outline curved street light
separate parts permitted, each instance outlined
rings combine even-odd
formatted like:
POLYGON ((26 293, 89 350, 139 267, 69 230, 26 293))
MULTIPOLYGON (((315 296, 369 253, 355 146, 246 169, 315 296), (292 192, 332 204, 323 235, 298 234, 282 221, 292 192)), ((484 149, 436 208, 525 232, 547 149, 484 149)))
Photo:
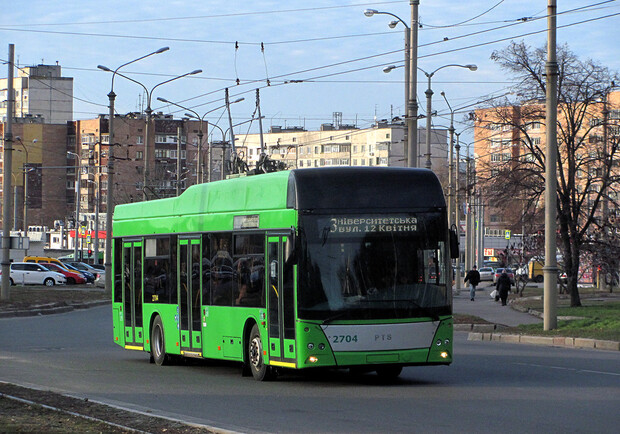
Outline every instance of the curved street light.
MULTIPOLYGON (((158 97, 157 100, 164 103, 170 104, 190 112, 192 113, 185 113, 185 116, 195 119, 199 121, 199 131, 198 133, 199 139, 197 161, 197 183, 201 183, 204 182, 204 177, 202 161, 202 150, 203 128, 203 121, 207 114, 222 108, 226 107, 226 103, 220 106, 208 111, 201 116, 198 113, 191 109, 161 97, 158 97)), ((230 103, 231 104, 237 103, 246 99, 242 97, 230 103)), ((210 169, 207 178, 209 183, 211 180, 211 172, 210 169)), ((209 168, 210 166, 211 152, 208 153, 209 162, 209 168)), ((207 130, 209 124, 207 120, 207 130)))
POLYGON ((106 235, 105 258, 105 286, 107 294, 111 294, 112 288, 112 273, 111 264, 112 242, 112 216, 114 204, 114 181, 114 108, 114 104, 116 95, 114 92, 114 79, 120 69, 128 65, 153 55, 162 53, 169 50, 169 47, 162 47, 162 48, 140 57, 125 63, 113 70, 102 65, 96 66, 101 70, 112 73, 111 85, 111 89, 108 95, 109 99, 109 124, 108 128, 109 132, 107 171, 107 188, 106 211, 106 235))
POLYGON ((391 28, 395 28, 400 21, 405 28, 405 79, 406 119, 407 167, 417 167, 418 142, 417 123, 418 115, 417 92, 417 76, 416 72, 417 68, 418 46, 418 14, 419 0, 410 0, 411 18, 411 25, 409 26, 399 17, 389 12, 380 11, 373 9, 366 9, 363 15, 370 17, 377 15, 388 15, 397 19, 387 24, 391 28))
POLYGON ((434 74, 440 70, 449 67, 457 67, 469 69, 471 71, 476 71, 478 67, 474 64, 468 64, 464 65, 456 64, 448 64, 440 67, 429 73, 418 67, 418 69, 424 73, 428 80, 428 87, 425 93, 427 100, 426 136, 426 162, 425 167, 430 170, 432 165, 431 158, 431 142, 430 137, 432 106, 432 98, 433 92, 431 86, 431 80, 434 74))

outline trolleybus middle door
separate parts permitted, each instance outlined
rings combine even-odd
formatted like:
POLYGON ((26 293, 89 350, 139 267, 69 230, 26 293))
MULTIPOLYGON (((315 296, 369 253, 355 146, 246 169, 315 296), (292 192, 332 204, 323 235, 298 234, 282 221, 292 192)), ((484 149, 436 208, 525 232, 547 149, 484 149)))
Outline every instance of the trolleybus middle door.
POLYGON ((128 241, 123 243, 123 250, 122 265, 123 275, 122 279, 123 291, 124 326, 125 330, 125 347, 133 349, 143 349, 143 344, 144 340, 143 333, 142 288, 142 241, 128 241))
POLYGON ((268 234, 267 265, 267 272, 268 298, 269 363, 275 366, 296 367, 295 318, 294 271, 292 261, 292 244, 288 235, 276 235, 268 234))
POLYGON ((178 287, 179 293, 178 297, 179 303, 178 308, 180 332, 181 336, 181 351, 187 355, 200 356, 202 347, 201 338, 201 320, 200 316, 201 300, 201 278, 202 274, 201 251, 201 238, 179 238, 178 255, 178 287))

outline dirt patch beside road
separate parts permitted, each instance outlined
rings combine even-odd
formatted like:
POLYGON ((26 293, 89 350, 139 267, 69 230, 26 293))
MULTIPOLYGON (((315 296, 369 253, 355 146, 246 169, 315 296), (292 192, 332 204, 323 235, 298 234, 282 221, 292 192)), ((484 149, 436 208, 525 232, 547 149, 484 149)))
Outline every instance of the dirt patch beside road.
POLYGON ((63 433, 131 433, 140 432, 159 433, 201 434, 215 432, 208 429, 188 425, 170 420, 119 409, 109 406, 92 402, 86 399, 73 398, 48 391, 36 390, 0 382, 0 432, 40 432, 63 433))

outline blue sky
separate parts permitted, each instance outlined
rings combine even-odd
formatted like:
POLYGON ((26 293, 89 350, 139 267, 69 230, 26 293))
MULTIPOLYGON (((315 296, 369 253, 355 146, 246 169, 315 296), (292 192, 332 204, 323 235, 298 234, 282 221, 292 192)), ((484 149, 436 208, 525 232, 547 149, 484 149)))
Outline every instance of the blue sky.
MULTIPOLYGON (((401 67, 386 75, 381 69, 388 64, 402 65, 404 27, 388 28, 391 17, 385 15, 365 16, 362 11, 369 8, 390 12, 410 23, 410 1, 316 0, 312 2, 256 0, 252 2, 233 0, 142 2, 81 0, 57 2, 32 0, 26 3, 12 2, 3 6, 0 18, 0 59, 6 60, 9 42, 15 44, 16 60, 20 66, 59 62, 65 76, 74 76, 74 118, 83 120, 106 112, 111 75, 97 69, 98 63, 113 68, 167 45, 171 50, 123 68, 123 72, 150 88, 167 79, 200 68, 205 72, 158 87, 153 95, 153 110, 183 114, 155 100, 159 96, 189 107, 202 114, 223 104, 224 88, 229 87, 233 99, 243 96, 246 100, 233 106, 234 122, 249 120, 255 109, 255 88, 261 87, 261 105, 265 128, 273 125, 304 126, 310 130, 332 121, 333 112, 342 112, 344 123, 367 127, 375 120, 404 114, 404 71, 401 67), (284 82, 303 79, 301 83, 284 82)), ((491 51, 503 48, 513 39, 538 47, 546 42, 546 1, 480 0, 457 2, 445 0, 420 0, 419 67, 431 71, 446 64, 478 64, 477 72, 459 68, 444 68, 433 77, 433 109, 439 110, 433 125, 447 125, 446 106, 439 92, 444 91, 454 109, 507 92, 513 83, 490 59, 491 51)), ((558 44, 565 43, 583 59, 592 58, 616 71, 620 70, 619 39, 620 5, 617 1, 564 0, 559 3, 558 29, 558 44)), ((119 77, 115 83, 117 113, 136 111, 141 107, 141 87, 119 77)), ((425 111, 426 77, 418 75, 419 112, 425 111)), ((217 122, 222 110, 207 115, 210 122, 217 122)), ((457 131, 467 126, 458 122, 457 131)), ((6 66, 0 76, 6 77, 6 66)))

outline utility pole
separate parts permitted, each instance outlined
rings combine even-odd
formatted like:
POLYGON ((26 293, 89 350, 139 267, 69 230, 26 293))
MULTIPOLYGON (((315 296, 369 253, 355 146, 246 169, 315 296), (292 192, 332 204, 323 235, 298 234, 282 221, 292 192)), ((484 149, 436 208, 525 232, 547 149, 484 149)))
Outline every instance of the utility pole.
POLYGON ((180 196, 181 192, 181 171, 182 167, 181 162, 181 145, 182 131, 182 127, 178 126, 177 129, 177 149, 176 180, 176 197, 180 196))
POLYGON ((558 65, 556 59, 556 38, 557 20, 556 16, 557 10, 556 0, 548 0, 547 13, 548 35, 547 50, 547 61, 545 66, 546 76, 546 157, 545 190, 545 264, 543 268, 544 282, 544 330, 552 330, 557 328, 557 315, 556 311, 557 299, 557 247, 556 243, 557 215, 557 154, 558 150, 557 143, 557 93, 558 65))
MULTIPOLYGON (((2 275, 6 277, 10 276, 10 251, 11 233, 10 235, 12 206, 11 199, 12 152, 13 150, 13 140, 12 127, 14 112, 14 92, 13 85, 14 51, 14 44, 9 44, 8 78, 7 81, 8 94, 7 109, 7 119, 4 132, 3 171, 3 217, 2 254, 1 267, 2 275)), ((10 278, 5 278, 1 280, 0 300, 5 301, 10 301, 10 278)))
POLYGON ((418 19, 419 0, 410 0, 411 12, 410 38, 409 45, 410 54, 409 57, 410 62, 409 69, 409 98, 407 106, 407 127, 408 135, 407 139, 408 143, 407 156, 408 167, 418 167, 418 143, 417 122, 418 114, 417 91, 417 71, 418 49, 418 19))
MULTIPOLYGON (((460 186, 459 181, 460 163, 460 153, 459 134, 457 134, 457 139, 455 147, 456 155, 456 171, 455 175, 456 191, 455 218, 456 226, 456 232, 457 238, 460 244, 460 186)), ((459 254, 456 260, 457 277, 456 280, 456 295, 460 294, 461 285, 460 262, 460 246, 459 248, 459 254)))
POLYGON ((471 257, 472 233, 471 228, 472 212, 473 208, 471 202, 471 165, 469 153, 466 159, 466 188, 465 192, 466 206, 466 221, 465 225, 466 229, 465 256, 465 270, 466 272, 471 269, 471 257))

